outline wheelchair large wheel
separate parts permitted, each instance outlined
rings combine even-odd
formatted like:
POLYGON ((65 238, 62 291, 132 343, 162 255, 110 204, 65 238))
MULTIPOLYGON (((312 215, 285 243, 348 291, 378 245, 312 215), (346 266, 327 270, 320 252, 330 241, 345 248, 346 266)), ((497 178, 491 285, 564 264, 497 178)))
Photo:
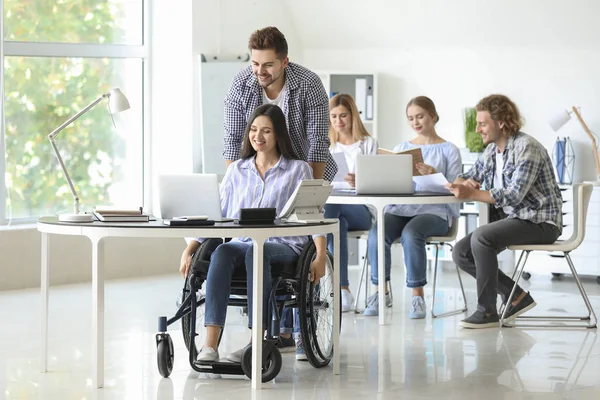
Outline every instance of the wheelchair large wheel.
POLYGON ((317 253, 313 250, 313 254, 304 258, 300 278, 299 308, 300 318, 300 327, 305 353, 310 364, 317 369, 328 365, 332 358, 333 354, 334 304, 333 287, 333 263, 332 256, 328 254, 325 273, 316 286, 308 280, 310 272, 310 265, 317 253))
MULTIPOLYGON (((273 380, 279 373, 282 367, 282 357, 278 347, 273 346, 266 358, 265 362, 262 366, 262 372, 261 379, 263 383, 273 380)), ((248 378, 252 379, 252 346, 247 345, 242 355, 241 363, 242 369, 248 378)))
MULTIPOLYGON (((203 290, 199 290, 196 295, 197 299, 196 317, 194 322, 195 326, 195 336, 192 340, 190 336, 192 320, 192 314, 188 313, 182 317, 182 330, 184 342, 187 350, 192 352, 194 360, 196 358, 204 342, 205 330, 204 324, 205 318, 205 298, 203 290)), ((186 281, 186 289, 190 290, 189 275, 186 281)), ((188 295, 193 292, 187 291, 188 295)))
POLYGON ((212 238, 203 242, 192 258, 192 264, 191 269, 185 280, 183 293, 185 294, 182 302, 186 300, 186 297, 196 291, 197 306, 195 320, 193 322, 191 312, 182 317, 182 330, 185 346, 192 354, 195 360, 204 342, 204 338, 205 330, 204 326, 205 316, 205 297, 202 288, 207 273, 211 255, 219 245, 223 243, 222 239, 212 238), (193 339, 190 335, 192 323, 195 324, 195 336, 193 339))

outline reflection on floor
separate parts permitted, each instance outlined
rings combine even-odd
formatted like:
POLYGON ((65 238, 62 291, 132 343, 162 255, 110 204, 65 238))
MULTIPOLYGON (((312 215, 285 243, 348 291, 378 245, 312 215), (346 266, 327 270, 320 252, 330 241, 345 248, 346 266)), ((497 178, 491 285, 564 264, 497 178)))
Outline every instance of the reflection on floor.
MULTIPOLYGON (((333 376, 331 366, 318 370, 305 363, 295 361, 293 354, 284 356, 284 366, 279 376, 254 398, 266 399, 354 399, 371 398, 390 399, 600 399, 600 345, 596 330, 558 330, 508 329, 464 330, 457 327, 462 315, 439 319, 411 320, 406 318, 410 302, 409 291, 401 289, 402 275, 394 271, 395 297, 388 326, 379 327, 375 318, 350 313, 344 314, 341 341, 341 375, 333 376)), ((90 356, 91 297, 89 285, 76 285, 51 288, 49 373, 39 373, 39 292, 34 290, 0 293, 0 398, 13 399, 236 399, 253 398, 249 380, 243 377, 197 374, 190 369, 179 326, 174 326, 172 333, 176 349, 174 372, 169 380, 161 378, 157 371, 154 338, 157 316, 172 314, 181 279, 173 275, 134 280, 109 282, 106 287, 106 314, 105 389, 91 389, 90 356)), ((527 284, 539 305, 534 311, 539 314, 551 308, 584 312, 584 308, 572 278, 553 279, 549 276, 536 275, 527 284)), ((223 355, 243 345, 249 337, 245 319, 237 309, 230 309, 227 328, 221 351, 223 355)), ((454 272, 449 269, 441 273, 440 310, 454 308, 459 304, 454 272)), ((596 311, 600 311, 600 285, 586 279, 585 284, 596 311)), ((475 296, 473 279, 464 276, 470 310, 474 307, 475 296)), ((429 285, 426 302, 431 302, 431 289, 429 285)), ((352 269, 351 278, 356 278, 357 272, 352 269)))

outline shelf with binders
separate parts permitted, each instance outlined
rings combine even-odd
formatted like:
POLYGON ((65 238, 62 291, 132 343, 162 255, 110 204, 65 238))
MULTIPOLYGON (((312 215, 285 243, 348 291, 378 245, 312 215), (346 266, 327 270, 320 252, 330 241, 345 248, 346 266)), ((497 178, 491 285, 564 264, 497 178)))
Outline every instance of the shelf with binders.
POLYGON ((316 72, 323 82, 324 87, 330 98, 340 93, 344 93, 352 95, 358 108, 361 119, 367 130, 373 137, 377 138, 377 75, 374 73, 350 71, 318 71, 316 72))

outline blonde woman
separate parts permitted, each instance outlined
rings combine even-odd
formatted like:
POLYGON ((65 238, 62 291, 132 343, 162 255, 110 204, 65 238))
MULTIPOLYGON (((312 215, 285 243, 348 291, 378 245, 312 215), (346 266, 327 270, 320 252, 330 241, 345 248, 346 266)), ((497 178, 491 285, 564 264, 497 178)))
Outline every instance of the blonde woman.
MULTIPOLYGON (((329 137, 331 144, 330 153, 343 153, 350 173, 344 179, 351 187, 355 187, 355 178, 354 169, 357 155, 373 155, 377 153, 378 144, 365 128, 362 122, 354 99, 349 94, 337 94, 329 101, 330 121, 329 137)), ((372 225, 372 214, 365 205, 327 204, 325 208, 325 218, 338 218, 340 222, 340 280, 342 291, 342 311, 347 312, 352 308, 353 298, 349 288, 348 269, 348 246, 347 235, 349 230, 369 230, 372 225)), ((332 235, 328 235, 328 248, 333 253, 333 240, 332 235)), ((338 185, 334 182, 334 187, 338 185)))

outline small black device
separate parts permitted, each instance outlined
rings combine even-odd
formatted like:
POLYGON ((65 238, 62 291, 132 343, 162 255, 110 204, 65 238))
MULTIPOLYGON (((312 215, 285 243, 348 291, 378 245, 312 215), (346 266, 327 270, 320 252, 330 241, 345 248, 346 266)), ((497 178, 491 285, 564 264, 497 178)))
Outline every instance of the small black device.
POLYGON ((276 216, 276 208, 241 208, 240 210, 239 219, 238 223, 246 225, 269 224, 274 224, 276 216))

